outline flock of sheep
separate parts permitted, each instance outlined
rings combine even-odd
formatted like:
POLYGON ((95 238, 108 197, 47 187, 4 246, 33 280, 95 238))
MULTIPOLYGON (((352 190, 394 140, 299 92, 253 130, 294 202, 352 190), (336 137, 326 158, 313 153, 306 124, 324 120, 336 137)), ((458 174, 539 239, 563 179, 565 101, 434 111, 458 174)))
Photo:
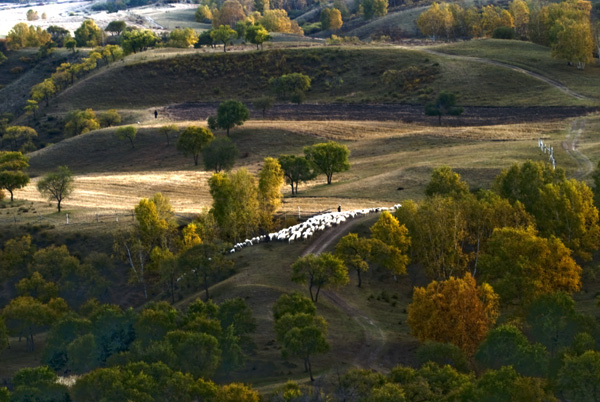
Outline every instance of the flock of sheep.
POLYGON ((257 244, 261 242, 276 241, 286 241, 290 243, 300 239, 305 240, 314 235, 316 231, 321 231, 344 222, 349 219, 362 215, 366 215, 370 213, 377 213, 385 211, 393 211, 399 208, 402 204, 397 204, 390 208, 386 207, 371 208, 341 212, 333 212, 316 215, 301 223, 267 235, 258 236, 251 239, 247 239, 243 242, 238 243, 228 252, 232 253, 243 248, 257 244))

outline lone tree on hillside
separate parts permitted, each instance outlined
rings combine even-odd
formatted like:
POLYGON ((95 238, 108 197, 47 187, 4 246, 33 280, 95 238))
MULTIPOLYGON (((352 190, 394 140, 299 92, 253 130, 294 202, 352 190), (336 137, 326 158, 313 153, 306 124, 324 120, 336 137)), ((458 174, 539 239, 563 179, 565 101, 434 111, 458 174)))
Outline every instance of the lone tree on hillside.
POLYGON ((211 129, 218 129, 216 128, 226 129, 228 137, 229 135, 229 130, 239 125, 241 126, 249 117, 249 110, 243 103, 233 100, 228 100, 219 105, 216 118, 212 116, 208 119, 208 124, 211 129))
POLYGON ((287 155, 283 154, 278 159, 279 163, 284 172, 284 176, 288 184, 290 184, 292 192, 292 196, 298 194, 298 185, 301 181, 305 182, 315 178, 316 174, 312 169, 310 162, 305 157, 292 155, 287 155))
POLYGON ((70 195, 74 188, 74 181, 72 173, 67 166, 59 166, 57 170, 44 176, 37 184, 38 191, 43 195, 47 196, 49 200, 55 199, 57 202, 57 207, 59 213, 61 210, 61 204, 62 200, 70 195))
POLYGON ((24 156, 19 152, 0 152, 0 189, 5 189, 10 193, 11 201, 13 203, 13 194, 14 190, 22 188, 29 183, 29 176, 22 171, 29 167, 28 158, 24 156))
POLYGON ((443 115, 448 115, 457 116, 463 114, 464 108, 456 106, 456 95, 453 93, 441 92, 434 103, 427 104, 425 108, 425 114, 429 116, 438 116, 439 125, 441 125, 441 119, 443 115))
POLYGON ((209 143, 202 151, 205 169, 208 170, 214 170, 217 174, 222 170, 228 171, 233 167, 239 152, 234 143, 228 137, 219 137, 209 143))
POLYGON ((311 83, 310 77, 301 73, 292 73, 283 75, 277 78, 270 78, 269 83, 273 88, 274 90, 283 100, 294 94, 303 93, 310 89, 311 83))
POLYGON ((348 159, 350 152, 346 146, 332 141, 325 143, 321 143, 310 146, 304 148, 304 152, 307 160, 313 164, 318 172, 325 174, 327 178, 327 184, 331 184, 333 173, 349 170, 350 166, 348 159))
POLYGON ((207 128, 196 126, 190 126, 184 130, 177 141, 176 148, 186 156, 191 155, 193 156, 195 166, 197 166, 199 155, 203 148, 213 140, 214 138, 213 134, 207 128))
POLYGON ((323 253, 319 255, 310 254, 304 257, 300 257, 292 266, 292 281, 301 284, 308 284, 311 298, 316 304, 321 288, 335 287, 345 285, 349 282, 348 269, 341 259, 329 253, 323 253))
POLYGON ((121 140, 129 139, 132 148, 135 148, 134 141, 136 137, 137 133, 137 129, 135 127, 131 126, 127 126, 125 127, 121 127, 116 130, 115 135, 121 140))
POLYGON ((253 101, 253 104, 254 108, 262 111, 262 116, 264 120, 266 112, 266 111, 272 108, 274 103, 274 98, 269 96, 263 96, 253 101))
POLYGON ((170 133, 175 134, 179 132, 179 128, 178 126, 174 124, 169 124, 171 125, 166 125, 161 127, 158 129, 160 133, 165 135, 167 140, 167 143, 169 146, 170 142, 170 133))

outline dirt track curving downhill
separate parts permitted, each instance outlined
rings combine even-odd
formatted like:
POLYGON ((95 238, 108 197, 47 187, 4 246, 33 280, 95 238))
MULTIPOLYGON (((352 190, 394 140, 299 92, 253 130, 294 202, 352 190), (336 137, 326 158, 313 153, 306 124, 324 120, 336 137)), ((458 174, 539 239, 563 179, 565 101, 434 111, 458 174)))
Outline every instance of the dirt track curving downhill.
MULTIPOLYGON (((372 320, 358 309, 349 303, 335 292, 330 290, 321 290, 321 295, 326 298, 346 314, 354 319, 363 330, 364 340, 364 347, 357 351, 354 358, 353 365, 367 369, 382 369, 378 363, 386 345, 386 337, 384 331, 372 320)), ((303 251, 302 257, 312 253, 317 255, 325 251, 331 244, 335 243, 346 233, 349 226, 358 223, 354 220, 350 220, 343 224, 334 227, 328 230, 312 243, 303 251)))

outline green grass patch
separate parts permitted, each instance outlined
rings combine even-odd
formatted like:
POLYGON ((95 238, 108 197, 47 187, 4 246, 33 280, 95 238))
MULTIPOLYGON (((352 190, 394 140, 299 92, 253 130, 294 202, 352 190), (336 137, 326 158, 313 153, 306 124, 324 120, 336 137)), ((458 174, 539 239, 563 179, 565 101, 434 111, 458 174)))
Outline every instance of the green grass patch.
MULTIPOLYGON (((566 61, 552 58, 550 48, 529 42, 510 40, 503 40, 488 39, 484 40, 474 40, 457 43, 446 44, 432 47, 437 51, 455 55, 478 57, 503 62, 524 68, 558 81, 576 92, 589 97, 597 98, 600 88, 600 66, 596 60, 587 65, 583 71, 577 70, 575 66, 569 66, 566 61)), ((498 81, 507 84, 506 80, 498 79, 498 81)))

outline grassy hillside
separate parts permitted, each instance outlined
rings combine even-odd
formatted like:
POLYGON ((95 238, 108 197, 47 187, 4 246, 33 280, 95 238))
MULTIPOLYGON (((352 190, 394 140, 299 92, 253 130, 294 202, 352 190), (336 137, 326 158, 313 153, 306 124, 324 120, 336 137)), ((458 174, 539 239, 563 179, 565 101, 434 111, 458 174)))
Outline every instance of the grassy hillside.
POLYGON ((600 88, 600 63, 596 60, 587 65, 584 71, 578 70, 573 66, 569 66, 564 60, 553 59, 549 48, 529 42, 487 39, 439 45, 432 48, 437 51, 454 55, 484 58, 512 64, 541 74, 558 81, 579 93, 597 99, 600 88))
POLYGON ((153 53, 137 55, 139 63, 123 62, 104 70, 80 82, 60 95, 53 103, 52 111, 89 107, 96 109, 149 107, 189 101, 220 101, 233 98, 247 101, 271 92, 268 79, 290 72, 303 72, 312 78, 312 88, 307 94, 307 102, 394 103, 412 103, 423 104, 433 99, 438 91, 456 91, 462 105, 513 106, 538 105, 578 105, 590 103, 574 99, 542 81, 503 67, 433 55, 419 50, 393 47, 335 48, 279 49, 259 52, 253 51, 241 53, 190 53, 180 56, 159 52, 160 58, 153 58, 153 53), (418 84, 407 90, 384 84, 381 80, 382 74, 389 69, 401 70, 414 65, 420 72, 418 84), (333 88, 327 84, 338 77, 344 81, 340 87, 333 88))

